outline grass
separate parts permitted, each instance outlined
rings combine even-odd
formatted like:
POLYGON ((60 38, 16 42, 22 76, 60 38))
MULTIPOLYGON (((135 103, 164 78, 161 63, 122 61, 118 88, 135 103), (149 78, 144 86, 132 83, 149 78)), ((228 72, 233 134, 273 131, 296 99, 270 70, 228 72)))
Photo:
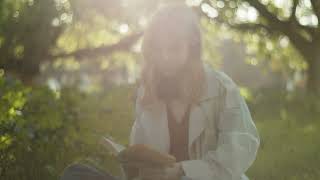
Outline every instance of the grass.
POLYGON ((253 180, 316 180, 320 179, 320 144, 319 142, 320 136, 319 132, 320 126, 319 116, 312 116, 306 112, 304 119, 288 118, 290 117, 275 119, 263 119, 262 116, 256 124, 261 137, 261 145, 256 160, 247 172, 248 176, 253 180))

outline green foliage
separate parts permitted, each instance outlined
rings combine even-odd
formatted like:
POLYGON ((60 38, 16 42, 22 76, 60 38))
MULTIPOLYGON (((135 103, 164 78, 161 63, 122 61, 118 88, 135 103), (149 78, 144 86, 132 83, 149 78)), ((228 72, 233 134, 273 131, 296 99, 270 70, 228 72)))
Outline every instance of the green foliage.
POLYGON ((115 87, 98 94, 89 94, 81 92, 75 88, 64 88, 59 92, 55 92, 45 87, 40 87, 28 88, 24 86, 17 80, 1 77, 0 84, 0 95, 1 99, 0 103, 0 179, 57 179, 64 167, 75 161, 84 161, 89 162, 101 167, 107 168, 113 173, 117 173, 118 171, 115 161, 98 143, 102 135, 110 134, 118 141, 126 145, 132 121, 132 87, 115 87))
POLYGON ((294 80, 294 75, 298 74, 299 72, 301 76, 303 72, 307 70, 308 65, 301 56, 294 48, 290 42, 288 38, 284 36, 274 37, 275 36, 270 36, 262 32, 258 32, 255 34, 249 33, 236 34, 236 36, 241 37, 247 45, 247 63, 252 65, 265 64, 264 69, 270 69, 274 72, 282 74, 282 75, 287 81, 294 80))
MULTIPOLYGON (((69 164, 76 161, 88 163, 117 175, 119 169, 115 159, 107 153, 105 149, 98 144, 101 135, 111 135, 117 141, 127 145, 130 130, 133 120, 133 86, 115 86, 102 92, 98 92, 90 94, 82 92, 73 87, 63 88, 57 92, 51 90, 46 87, 25 87, 18 80, 1 77, 0 81, 1 97, 0 106, 0 179, 15 179, 19 180, 30 179, 57 179, 64 168, 69 164)), ((253 179, 318 179, 320 175, 317 167, 320 159, 320 147, 317 142, 319 129, 320 105, 313 101, 313 97, 307 100, 304 94, 282 92, 276 89, 270 89, 250 93, 249 106, 261 137, 261 144, 256 161, 251 167, 248 172, 249 177, 253 179)), ((248 94, 247 90, 243 90, 243 94, 248 94)))
MULTIPOLYGON (((2 0, 0 4, 0 164, 0 179, 35 180, 41 179, 55 180, 67 165, 75 161, 85 161, 117 175, 118 171, 116 161, 97 143, 102 135, 112 135, 119 143, 127 144, 130 130, 133 120, 133 101, 132 96, 133 86, 114 86, 103 91, 80 91, 76 84, 59 82, 63 88, 56 91, 44 86, 25 86, 18 80, 4 76, 4 69, 12 75, 17 73, 20 80, 33 79, 41 70, 57 79, 68 71, 72 71, 67 78, 90 72, 90 81, 108 82, 113 80, 112 74, 101 74, 97 67, 102 71, 119 71, 120 67, 126 67, 125 71, 134 74, 138 57, 135 52, 123 53, 115 53, 110 56, 93 59, 89 58, 81 62, 74 58, 53 60, 47 63, 46 55, 72 52, 84 48, 93 48, 115 43, 126 34, 120 30, 121 26, 127 27, 128 32, 140 31, 148 18, 161 1, 135 0, 123 4, 118 1, 82 0, 2 0), (59 73, 51 74, 52 67, 59 73)), ((314 97, 285 92, 280 92, 276 89, 251 93, 243 87, 240 92, 248 99, 252 113, 262 138, 262 143, 257 159, 247 174, 253 179, 320 179, 320 173, 318 167, 320 147, 316 141, 319 137, 319 105, 314 97)), ((236 33, 233 39, 242 39, 248 43, 248 64, 267 63, 273 70, 278 71, 291 78, 297 73, 301 73, 307 70, 307 61, 301 57, 286 36, 276 31, 268 32, 262 28, 250 29, 244 33, 236 33)), ((211 0, 210 6, 200 5, 199 9, 210 11, 212 17, 219 15, 215 20, 224 22, 219 25, 219 29, 205 16, 201 19, 204 35, 204 59, 216 67, 219 67, 221 58, 216 48, 221 37, 227 37, 225 24, 236 25, 243 23, 260 23, 268 25, 264 19, 259 16, 255 17, 255 12, 246 2, 233 0, 223 1, 211 0), (253 19, 239 19, 236 15, 240 8, 245 11, 253 13, 253 19)), ((269 11, 276 14, 279 19, 287 19, 289 14, 288 6, 283 6, 271 1, 265 1, 269 11)), ((297 15, 298 21, 313 15, 309 6, 302 2, 298 6, 297 15)))
POLYGON ((261 139, 261 144, 256 160, 247 173, 252 179, 267 180, 274 179, 305 180, 315 180, 320 178, 320 172, 318 163, 320 159, 320 146, 318 142, 320 126, 320 103, 314 101, 314 97, 308 97, 304 94, 300 93, 285 93, 275 89, 271 90, 266 90, 255 93, 255 99, 251 101, 250 105, 261 139))
MULTIPOLYGON (((320 157, 320 152, 319 154, 320 146, 317 142, 320 126, 319 121, 315 121, 303 124, 295 120, 289 119, 282 119, 270 119, 262 122, 258 122, 257 126, 260 131, 262 141, 260 150, 258 152, 258 156, 253 166, 248 170, 248 175, 254 179, 258 179, 267 180, 271 179, 314 180, 319 179, 320 175, 318 164, 320 157)), ((310 115, 304 118, 314 118, 310 115)))
POLYGON ((4 0, 0 2, 0 51, 1 55, 0 60, 0 66, 17 74, 22 79, 29 79, 40 72, 40 68, 39 64, 44 60, 50 50, 55 44, 55 42, 66 22, 62 22, 58 24, 54 23, 59 20, 61 16, 67 16, 68 8, 58 3, 61 1, 41 0, 42 1, 34 0, 4 0))

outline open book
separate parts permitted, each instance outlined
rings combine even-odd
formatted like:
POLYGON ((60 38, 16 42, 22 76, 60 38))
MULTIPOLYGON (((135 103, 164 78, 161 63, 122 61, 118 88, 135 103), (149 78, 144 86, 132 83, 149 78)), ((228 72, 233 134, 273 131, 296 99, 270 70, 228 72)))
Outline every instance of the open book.
POLYGON ((112 140, 111 139, 106 137, 102 137, 102 145, 104 145, 104 147, 108 149, 110 153, 116 156, 118 156, 119 153, 125 149, 126 149, 126 147, 120 144, 116 143, 112 140))
POLYGON ((162 167, 169 166, 173 165, 176 161, 175 157, 168 154, 165 154, 158 151, 144 144, 135 144, 128 147, 126 147, 120 144, 114 142, 111 138, 105 137, 102 138, 102 143, 111 154, 115 155, 120 163, 125 164, 131 166, 143 167, 144 166, 148 167, 153 166, 157 166, 162 167))
POLYGON ((116 143, 110 138, 106 137, 102 137, 101 142, 108 151, 112 154, 116 156, 121 165, 121 179, 128 180, 136 179, 139 175, 139 168, 146 167, 165 167, 173 165, 176 161, 175 157, 168 154, 164 154, 146 145, 142 144, 136 144, 126 147, 120 144, 116 143))

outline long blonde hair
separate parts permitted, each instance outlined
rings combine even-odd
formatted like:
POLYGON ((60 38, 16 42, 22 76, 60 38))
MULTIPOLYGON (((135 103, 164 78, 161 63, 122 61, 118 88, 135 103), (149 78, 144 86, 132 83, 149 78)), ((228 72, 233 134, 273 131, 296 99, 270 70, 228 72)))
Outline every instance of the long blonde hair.
MULTIPOLYGON (((145 31, 142 43, 142 53, 144 59, 141 74, 140 85, 144 87, 144 92, 140 102, 141 106, 147 106, 159 100, 157 96, 155 83, 157 82, 159 75, 155 70, 155 61, 161 61, 163 56, 161 49, 163 45, 163 41, 168 40, 171 42, 182 42, 187 44, 188 50, 186 69, 183 73, 182 79, 179 79, 183 96, 182 100, 188 103, 196 103, 203 93, 205 82, 205 76, 202 59, 202 47, 201 32, 199 24, 199 20, 197 16, 190 7, 182 4, 170 4, 157 11, 145 31)), ((171 86, 166 88, 172 88, 171 86)))

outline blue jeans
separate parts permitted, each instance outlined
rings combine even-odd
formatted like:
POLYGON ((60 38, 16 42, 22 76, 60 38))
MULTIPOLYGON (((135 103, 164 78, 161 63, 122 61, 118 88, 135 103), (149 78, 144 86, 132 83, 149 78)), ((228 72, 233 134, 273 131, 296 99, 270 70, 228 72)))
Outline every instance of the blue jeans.
POLYGON ((66 167, 60 177, 60 180, 120 180, 119 177, 112 176, 110 173, 99 170, 96 168, 92 166, 86 164, 78 163, 74 163, 76 164, 72 164, 66 167))
MULTIPOLYGON (((61 175, 60 180, 121 180, 121 178, 116 176, 112 176, 110 173, 103 171, 99 170, 96 168, 92 166, 84 164, 76 163, 71 165, 70 165, 64 169, 63 173, 61 175)), ((182 177, 181 180, 191 180, 190 178, 186 177, 182 177)))

